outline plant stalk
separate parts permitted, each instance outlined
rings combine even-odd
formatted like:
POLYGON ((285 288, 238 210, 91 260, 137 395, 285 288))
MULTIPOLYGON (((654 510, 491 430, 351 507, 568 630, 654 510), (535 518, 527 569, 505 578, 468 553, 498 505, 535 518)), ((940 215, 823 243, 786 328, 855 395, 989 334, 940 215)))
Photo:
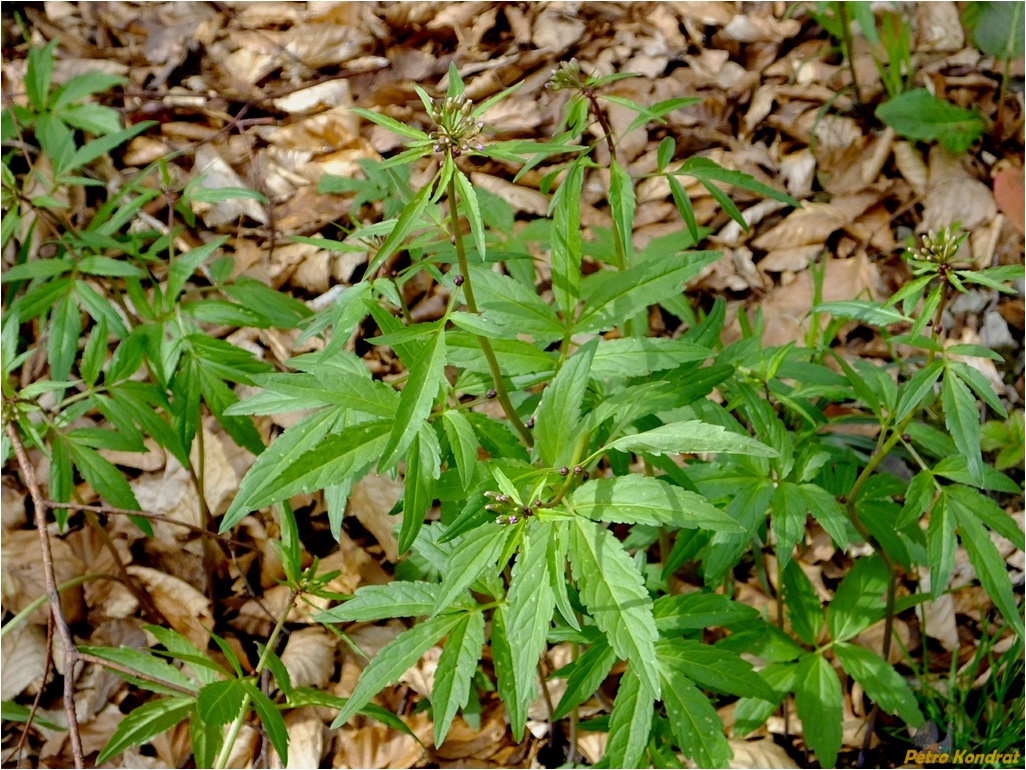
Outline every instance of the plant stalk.
MULTIPOLYGON (((503 381, 502 371, 489 340, 485 337, 478 335, 477 339, 485 356, 494 384, 495 394, 506 416, 517 431, 527 447, 533 447, 533 437, 517 413, 510 400, 503 381)), ((455 179, 451 176, 446 187, 449 204, 451 228, 453 234, 459 267, 463 280, 462 287, 469 312, 475 314, 479 312, 473 291, 473 287, 459 220, 455 179)))

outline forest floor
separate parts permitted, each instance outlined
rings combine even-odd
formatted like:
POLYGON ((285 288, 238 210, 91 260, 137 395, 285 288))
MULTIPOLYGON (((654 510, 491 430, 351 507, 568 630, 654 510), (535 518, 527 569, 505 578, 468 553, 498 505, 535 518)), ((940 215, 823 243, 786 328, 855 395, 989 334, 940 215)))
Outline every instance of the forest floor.
MULTIPOLYGON (((487 118, 494 131, 509 139, 551 136, 564 95, 543 88, 555 65, 574 56, 589 73, 635 72, 641 77, 617 81, 609 91, 644 104, 681 96, 701 101, 670 114, 664 126, 637 129, 621 138, 621 159, 631 171, 652 170, 660 138, 674 136, 679 154, 707 156, 803 201, 801 210, 739 192, 735 200, 752 229, 744 233, 700 186, 692 189, 697 225, 711 229, 707 247, 724 252, 688 290, 695 304, 726 297, 729 317, 762 312, 766 347, 804 340, 815 288, 810 263, 823 270, 823 299, 887 298, 909 278, 901 254, 908 237, 958 222, 967 230, 973 257, 979 265, 1023 264, 1023 60, 1011 61, 1003 104, 998 104, 1003 66, 973 47, 953 2, 905 4, 902 22, 911 31, 912 83, 982 114, 986 129, 967 153, 950 154, 937 142, 905 140, 873 115, 887 97, 870 42, 856 34, 852 54, 858 92, 839 46, 814 19, 815 4, 706 2, 584 3, 405 2, 401 3, 89 3, 45 2, 3 10, 3 101, 22 98, 28 47, 58 40, 55 83, 94 69, 128 78, 128 85, 100 98, 131 122, 157 120, 100 170, 110 185, 164 156, 172 178, 189 180, 204 172, 207 185, 249 187, 269 200, 238 199, 207 204, 178 238, 186 248, 225 234, 237 269, 318 308, 362 276, 366 258, 289 240, 288 235, 335 237, 349 220, 353 196, 318 193, 321 175, 358 176, 361 162, 395 154, 400 138, 353 115, 351 106, 379 110, 401 121, 427 125, 414 84, 433 92, 454 61, 475 99, 522 80, 524 85, 487 118)), ((85 573, 126 573, 170 626, 206 648, 205 627, 214 627, 244 659, 251 640, 266 638, 288 590, 279 585, 272 518, 247 516, 208 584, 201 539, 192 530, 155 521, 151 539, 122 517, 108 516, 97 529, 73 516, 71 532, 53 539, 58 583, 85 573)), ((381 698, 430 748, 369 720, 331 732, 332 710, 311 707, 290 715, 293 767, 526 767, 544 761, 545 724, 519 745, 509 735, 503 706, 493 694, 483 699, 478 725, 457 718, 444 746, 431 748, 429 715, 410 706, 430 689, 433 661, 425 659, 381 698)), ((306 554, 340 573, 330 587, 341 594, 390 579, 397 556, 391 511, 401 486, 374 474, 355 487, 340 542, 332 538, 322 497, 295 500, 306 554)), ((1003 361, 974 360, 1013 412, 1024 409, 1022 283, 1014 296, 971 290, 949 309, 948 338, 997 350, 1003 361)), ((977 585, 898 618, 907 653, 943 678, 973 661, 989 599, 977 585)), ((147 614, 122 582, 94 580, 66 593, 64 605, 77 640, 87 645, 145 646, 147 614)), ((3 607, 5 620, 45 592, 26 488, 12 462, 3 470, 3 607)), ((282 656, 294 679, 347 696, 363 666, 344 643, 298 616, 282 656)), ((158 452, 105 454, 127 472, 145 510, 196 526, 196 490, 182 468, 158 452)), ((74 683, 85 754, 95 756, 138 696, 120 677, 91 664, 74 683)), ((44 607, 3 640, 2 699, 29 705, 44 683, 48 627, 44 607)), ((207 501, 213 513, 224 512, 252 458, 209 419, 205 424, 207 501)), ((801 735, 781 716, 747 740, 734 739, 735 767, 797 767, 806 763, 801 735)), ((488 161, 475 166, 473 182, 510 203, 520 221, 547 210, 534 174, 514 181, 515 168, 488 161)), ((637 248, 683 227, 665 188, 641 184, 633 239, 637 248)), ((187 725, 181 725, 108 766, 181 767, 191 753, 187 725)), ((65 733, 36 726, 19 752, 22 766, 71 766, 65 733)), ((295 352, 296 332, 244 328, 231 341, 279 364, 295 352)), ((830 538, 813 539, 801 559, 825 597, 840 576, 830 538)), ((855 690, 846 693, 843 763, 854 762, 867 709, 855 690)), ((350 642, 373 654, 404 628, 395 621, 347 628, 350 642)), ((878 338, 852 323, 841 332, 850 354, 879 362, 889 354, 878 338)), ((586 229, 611 222, 603 192, 586 190, 581 222, 586 229)), ((413 318, 433 316, 440 296, 411 282, 406 299, 413 318)), ((3 765, 13 767, 22 725, 3 723, 3 765)), ((60 720, 60 687, 45 685, 39 715, 60 720)), ((1002 552, 1020 593, 1025 560, 1020 543, 1002 552)), ((772 602, 753 581, 740 593, 759 608, 772 602)), ((634 115, 613 107, 608 115, 615 130, 626 128, 634 115)), ((261 736, 250 730, 237 745, 239 756, 254 751, 261 736)), ((900 765, 904 756, 884 746, 875 761, 900 765)), ((265 439, 288 423, 258 418, 265 439)), ((719 713, 729 732, 733 722, 730 704, 719 713)), ((88 199, 73 202, 85 222, 88 199)), ((164 202, 145 213, 159 220, 164 202)), ((602 752, 584 742, 585 757, 602 752)), ((41 479, 47 462, 36 452, 41 479)), ((740 335, 736 320, 725 334, 740 335)))

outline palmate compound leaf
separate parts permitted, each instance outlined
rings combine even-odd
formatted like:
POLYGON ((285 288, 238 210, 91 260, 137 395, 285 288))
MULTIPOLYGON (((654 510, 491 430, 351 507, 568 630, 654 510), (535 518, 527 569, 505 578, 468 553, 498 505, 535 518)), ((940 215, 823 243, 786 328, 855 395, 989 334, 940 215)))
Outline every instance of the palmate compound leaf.
POLYGON ((596 521, 705 529, 741 533, 745 531, 734 519, 710 504, 701 496, 656 478, 634 474, 625 476, 587 481, 570 496, 570 505, 574 511, 596 521))
POLYGON ((674 668, 694 682, 715 692, 769 699, 773 698, 773 692, 753 669, 752 665, 735 653, 693 640, 676 639, 659 641, 656 646, 661 668, 674 668))
POLYGON ((618 656, 629 661, 637 670, 637 674, 657 698, 661 693, 655 661, 655 644, 658 634, 653 616, 652 602, 640 573, 620 542, 604 527, 582 517, 575 517, 570 526, 569 558, 573 575, 579 586, 582 601, 618 656))
MULTIPOLYGON (((546 527, 535 520, 524 535, 520 551, 513 569, 505 614, 505 629, 511 652, 514 687, 520 708, 513 712, 521 716, 525 715, 536 694, 536 671, 539 658, 544 648, 555 604, 555 598, 548 575, 549 562, 547 558, 548 534, 546 527)), ((521 731, 525 725, 510 723, 515 733, 521 731)))
POLYGON ((336 729, 344 724, 386 686, 394 682, 444 636, 452 630, 464 617, 464 613, 451 613, 431 618, 402 633, 380 650, 361 675, 351 696, 331 725, 331 729, 336 729))
POLYGON ((435 681, 431 694, 434 725, 434 746, 442 746, 457 710, 466 706, 469 698, 472 679, 482 652, 485 636, 485 620, 482 612, 472 612, 464 615, 451 632, 439 660, 435 675, 435 681))
POLYGON ((628 452, 644 452, 658 455, 665 454, 717 452, 767 457, 776 457, 778 453, 773 449, 745 435, 728 431, 724 427, 695 420, 667 424, 651 430, 619 438, 606 445, 602 450, 615 449, 628 452))

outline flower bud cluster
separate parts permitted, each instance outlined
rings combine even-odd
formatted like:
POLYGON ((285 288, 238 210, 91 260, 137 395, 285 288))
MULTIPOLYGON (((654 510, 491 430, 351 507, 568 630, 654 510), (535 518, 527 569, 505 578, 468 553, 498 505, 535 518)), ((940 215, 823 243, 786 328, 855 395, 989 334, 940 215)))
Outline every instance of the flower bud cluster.
POLYGON ((533 515, 534 511, 531 507, 521 506, 510 499, 507 495, 492 491, 486 491, 484 495, 495 502, 486 505, 485 509, 499 514, 495 519, 495 523, 499 525, 511 525, 516 524, 522 519, 533 515))
POLYGON ((435 143, 433 149, 437 153, 447 152, 457 158, 462 152, 475 150, 479 151, 484 149, 484 145, 475 139, 485 125, 473 117, 474 103, 462 93, 454 97, 446 97, 433 100, 429 115, 436 125, 437 129, 430 134, 435 143))
POLYGON ((958 236, 952 232, 951 228, 946 227, 937 232, 931 230, 922 236, 921 247, 909 249, 911 258, 938 264, 948 264, 956 254, 964 238, 958 236))
POLYGON ((554 92, 564 89, 572 89, 579 90, 585 87, 585 83, 581 77, 580 65, 576 58, 572 58, 567 62, 561 62, 557 67, 552 70, 550 78, 545 84, 545 88, 554 92))

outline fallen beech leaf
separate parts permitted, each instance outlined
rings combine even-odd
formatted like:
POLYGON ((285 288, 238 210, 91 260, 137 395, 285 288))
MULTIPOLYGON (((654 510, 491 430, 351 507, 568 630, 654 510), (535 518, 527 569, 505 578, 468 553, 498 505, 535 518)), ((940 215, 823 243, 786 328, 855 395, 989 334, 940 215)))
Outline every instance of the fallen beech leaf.
MULTIPOLYGON (((3 654, 0 660, 0 699, 7 701, 19 695, 36 682, 41 682, 45 672, 46 650, 46 633, 42 627, 31 623, 23 623, 20 628, 14 629, 3 644, 3 654)), ((37 685, 32 688, 32 693, 38 689, 37 685)))
POLYGON ((1026 186, 1024 186, 1024 170, 1005 167, 1000 170, 994 179, 993 188, 994 199, 998 207, 1020 233, 1026 234, 1026 186))

